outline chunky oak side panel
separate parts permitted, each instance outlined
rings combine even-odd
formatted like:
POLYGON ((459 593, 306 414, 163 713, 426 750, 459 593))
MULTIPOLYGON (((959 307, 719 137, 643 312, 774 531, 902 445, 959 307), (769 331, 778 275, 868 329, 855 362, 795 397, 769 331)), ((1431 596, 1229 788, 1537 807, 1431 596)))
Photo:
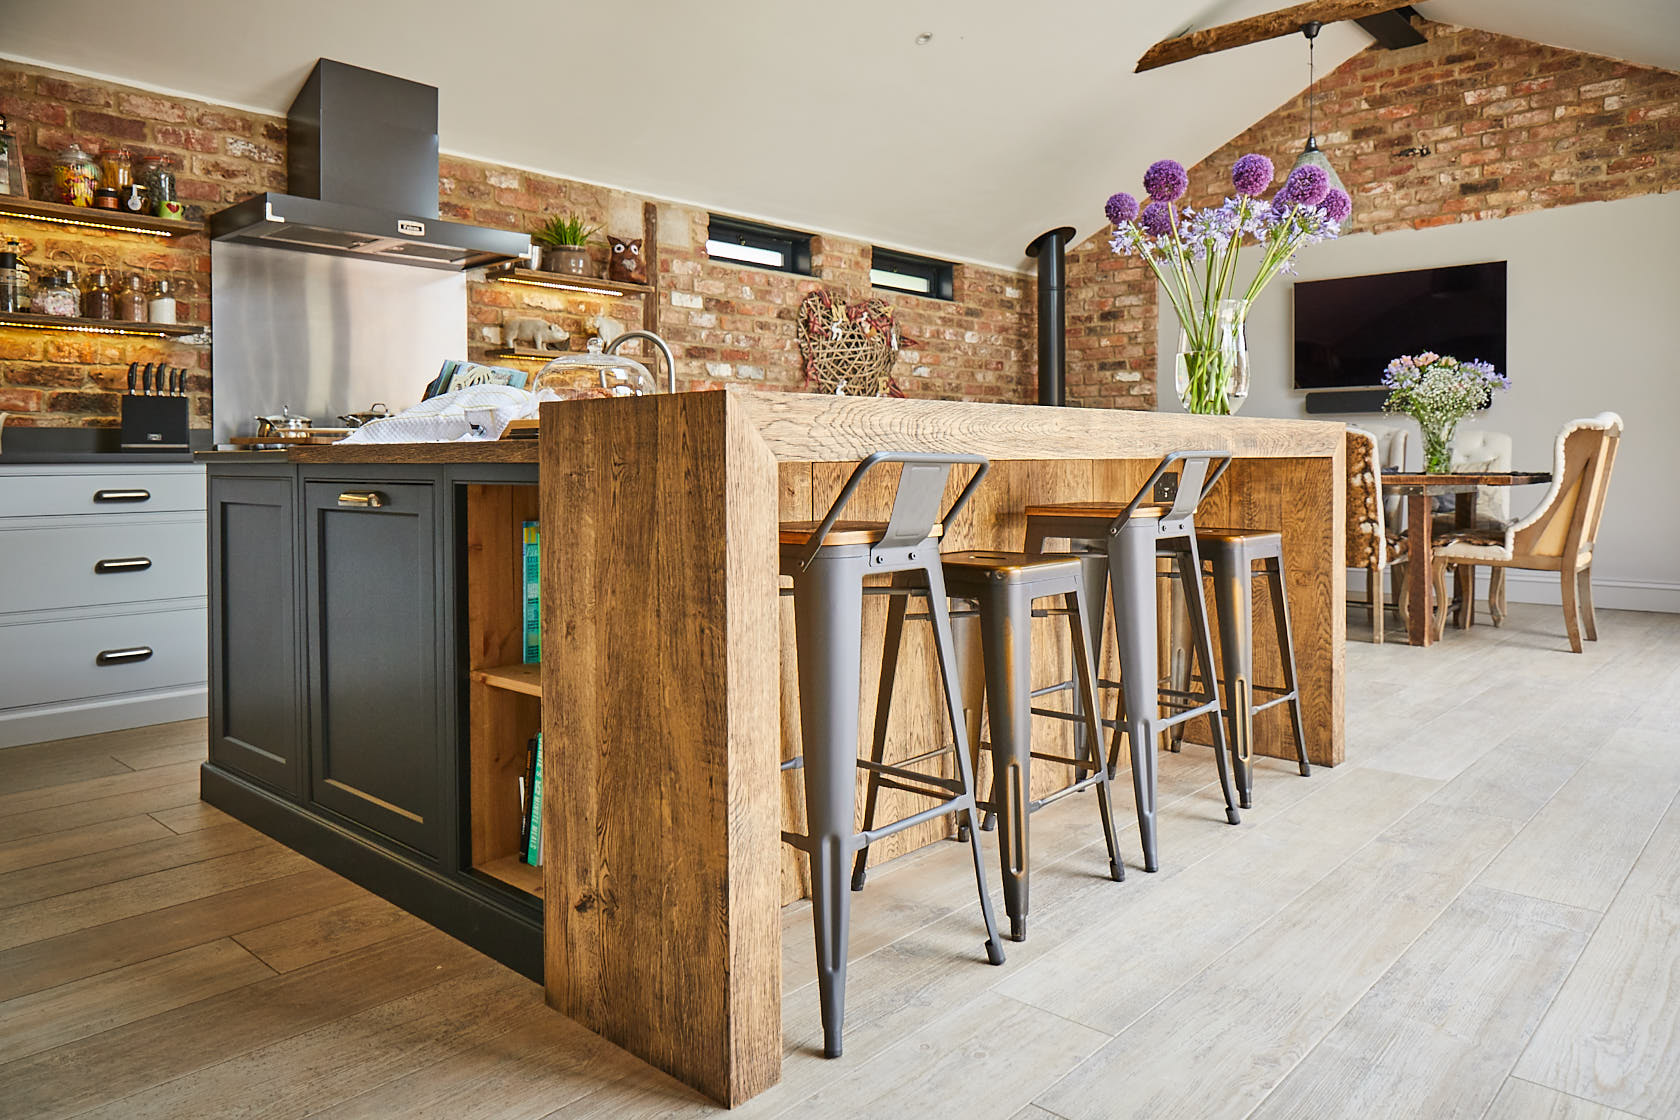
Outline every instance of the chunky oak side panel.
POLYGON ((777 638, 776 466, 728 393, 707 393, 547 405, 543 408, 541 444, 544 612, 545 983, 550 1004, 615 1043, 725 1104, 741 1103, 780 1079, 780 999, 778 710, 773 655, 777 638))

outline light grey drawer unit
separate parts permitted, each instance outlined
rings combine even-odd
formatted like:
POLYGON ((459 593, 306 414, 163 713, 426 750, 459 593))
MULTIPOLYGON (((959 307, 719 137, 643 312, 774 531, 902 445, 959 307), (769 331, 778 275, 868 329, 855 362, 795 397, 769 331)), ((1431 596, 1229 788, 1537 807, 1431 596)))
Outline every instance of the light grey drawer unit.
POLYGON ((0 470, 0 518, 19 516, 53 516, 83 514, 151 513, 165 511, 203 512, 205 508, 205 482, 202 468, 186 464, 176 466, 137 466, 125 469, 79 467, 16 467, 0 470))
POLYGON ((9 624, 0 620, 0 663, 9 667, 0 677, 0 708, 51 703, 105 695, 167 688, 205 680, 206 615, 203 604, 188 610, 129 609, 95 616, 9 624))
POLYGON ((0 465, 0 747, 203 716, 206 705, 207 635, 203 469, 193 464, 82 463, 58 465, 0 465))
POLYGON ((206 589, 203 514, 149 514, 120 517, 88 517, 52 520, 48 525, 17 519, 0 519, 0 551, 6 568, 25 574, 25 578, 0 581, 0 613, 171 599, 202 597, 206 589))

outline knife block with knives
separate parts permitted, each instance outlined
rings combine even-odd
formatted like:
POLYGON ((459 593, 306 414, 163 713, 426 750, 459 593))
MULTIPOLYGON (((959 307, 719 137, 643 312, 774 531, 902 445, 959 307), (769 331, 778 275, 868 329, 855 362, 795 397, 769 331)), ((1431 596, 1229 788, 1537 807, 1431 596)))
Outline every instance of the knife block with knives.
POLYGON ((188 448, 188 423, 187 370, 158 363, 147 363, 143 368, 137 363, 131 363, 128 372, 128 390, 121 399, 121 447, 126 450, 184 450, 188 448))

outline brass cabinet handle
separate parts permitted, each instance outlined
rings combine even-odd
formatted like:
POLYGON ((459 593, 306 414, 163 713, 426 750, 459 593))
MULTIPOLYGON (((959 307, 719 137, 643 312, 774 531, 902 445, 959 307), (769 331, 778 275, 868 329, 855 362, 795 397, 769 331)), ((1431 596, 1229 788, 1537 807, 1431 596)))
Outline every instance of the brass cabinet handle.
POLYGON ((379 508, 388 504, 388 500, 385 494, 377 491, 347 491, 339 493, 337 501, 340 506, 364 508, 379 508))
POLYGON ((151 647, 143 646, 102 651, 96 655, 96 665, 103 666, 136 662, 148 659, 154 654, 151 647))
POLYGON ((148 557, 130 557, 99 560, 93 567, 96 574, 105 574, 129 571, 142 571, 148 569, 152 563, 148 557))
POLYGON ((93 496, 93 501, 100 503, 125 502, 142 502, 148 500, 151 496, 149 490, 136 488, 137 489, 105 489, 97 490, 93 496))

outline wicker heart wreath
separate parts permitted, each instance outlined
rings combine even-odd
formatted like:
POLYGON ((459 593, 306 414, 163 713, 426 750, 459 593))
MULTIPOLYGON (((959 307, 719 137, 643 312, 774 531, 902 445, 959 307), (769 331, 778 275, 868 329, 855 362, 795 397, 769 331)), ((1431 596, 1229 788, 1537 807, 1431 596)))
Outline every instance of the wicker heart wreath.
POLYGON ((859 396, 904 396, 891 376, 901 342, 914 345, 899 335, 892 307, 879 298, 847 303, 825 289, 808 294, 799 307, 797 334, 807 380, 825 393, 859 396))

